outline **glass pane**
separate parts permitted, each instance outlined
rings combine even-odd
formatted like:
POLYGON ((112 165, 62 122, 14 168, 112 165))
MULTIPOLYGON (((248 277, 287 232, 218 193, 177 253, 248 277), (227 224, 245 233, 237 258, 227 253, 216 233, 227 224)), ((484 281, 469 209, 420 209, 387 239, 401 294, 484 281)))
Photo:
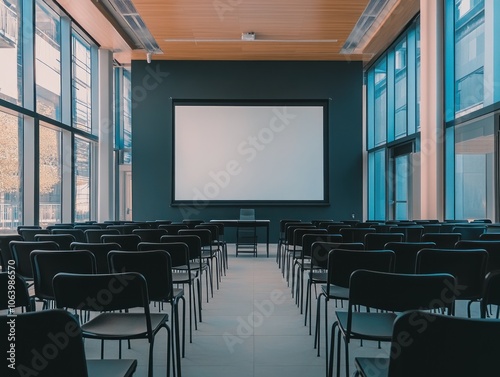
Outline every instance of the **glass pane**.
POLYGON ((420 22, 417 23, 416 30, 416 128, 418 132, 420 129, 420 113, 421 91, 421 86, 420 82, 421 78, 421 61, 420 38, 420 22))
POLYGON ((75 142, 75 220, 77 222, 87 221, 90 220, 90 188, 91 166, 91 155, 90 150, 91 146, 90 143, 76 137, 75 142))
POLYGON ((455 218, 460 219, 494 218, 494 152, 493 117, 489 117, 469 125, 457 126, 455 130, 455 218))
POLYGON ((374 140, 375 146, 380 145, 386 142, 387 116, 387 66, 386 61, 384 58, 375 68, 375 102, 374 106, 375 124, 375 133, 374 140))
POLYGON ((405 40, 398 44, 395 50, 395 138, 406 136, 407 131, 407 44, 405 40))
POLYGON ((84 130, 91 133, 91 56, 90 45, 83 40, 74 32, 72 38, 72 84, 73 102, 72 113, 73 127, 84 130))
POLYGON ((457 117, 462 116, 483 107, 485 91, 484 84, 485 46, 485 23, 484 2, 481 0, 455 0, 456 11, 455 12, 455 112, 457 117))
POLYGON ((22 104, 22 49, 20 45, 21 40, 19 37, 22 23, 22 19, 18 0, 10 0, 7 4, 5 1, 0 2, 0 59, 2 70, 0 77, 0 98, 18 105, 22 104))
POLYGON ((0 143, 0 233, 10 233, 23 223, 22 214, 22 187, 21 183, 22 177, 23 152, 22 145, 23 123, 22 118, 2 112, 0 112, 0 143))
POLYGON ((36 14, 35 52, 36 62, 36 109, 38 113, 57 120, 61 120, 61 52, 60 17, 41 1, 37 1, 35 8, 36 14))
POLYGON ((61 222, 61 191, 62 187, 61 180, 61 132, 53 129, 41 126, 40 129, 40 141, 39 170, 40 182, 39 186, 40 198, 40 217, 39 224, 43 227, 56 223, 61 222))
POLYGON ((131 75, 130 71, 125 69, 124 71, 123 84, 124 82, 123 95, 124 104, 123 107, 123 136, 124 134, 123 147, 126 148, 132 148, 132 140, 131 133, 132 127, 131 123, 132 115, 131 117, 132 103, 131 75))
POLYGON ((409 155, 403 155, 395 158, 395 206, 396 204, 395 213, 395 220, 404 220, 408 219, 408 200, 409 178, 408 176, 409 172, 409 155))
POLYGON ((385 210, 386 206, 386 187, 385 183, 386 179, 385 160, 385 148, 369 154, 369 180, 368 184, 369 196, 370 198, 368 218, 375 220, 385 220, 386 216, 385 210))

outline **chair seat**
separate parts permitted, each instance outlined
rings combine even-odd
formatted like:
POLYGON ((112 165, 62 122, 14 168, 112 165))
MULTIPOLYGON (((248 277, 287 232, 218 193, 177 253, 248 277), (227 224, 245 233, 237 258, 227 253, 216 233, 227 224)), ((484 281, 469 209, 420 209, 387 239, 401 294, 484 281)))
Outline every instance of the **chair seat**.
MULTIPOLYGON (((173 297, 179 297, 184 295, 184 289, 180 288, 174 288, 173 291, 173 297)), ((175 284, 175 279, 174 282, 175 284)))
POLYGON ((189 276, 188 272, 173 272, 172 275, 174 284, 181 283, 187 283, 193 280, 197 277, 196 274, 196 273, 191 272, 191 276, 189 276))
MULTIPOLYGON (((146 321, 143 313, 102 313, 88 322, 82 325, 82 329, 84 337, 94 338, 121 339, 139 337, 143 338, 147 334, 146 321)), ((162 313, 150 313, 153 332, 156 332, 168 319, 168 314, 162 313)))
MULTIPOLYGON (((395 313, 382 313, 352 312, 352 320, 350 337, 355 338, 361 335, 363 339, 370 340, 391 341, 392 337, 394 322, 397 316, 395 313)), ((339 327, 345 331, 347 327, 348 312, 344 311, 336 311, 336 315, 339 327)))
MULTIPOLYGON (((334 285, 330 285, 330 292, 329 296, 327 296, 329 299, 333 299, 348 300, 349 298, 349 288, 342 287, 334 285)), ((321 287, 323 294, 327 295, 327 287, 328 286, 324 285, 321 287)))
POLYGON ((137 360, 130 359, 99 359, 95 360, 87 360, 87 369, 89 377, 129 377, 133 375, 136 370, 137 364, 137 360))
POLYGON ((388 375, 389 358, 376 358, 364 357, 362 358, 355 358, 355 363, 358 371, 362 377, 387 377, 388 375))
POLYGON ((312 273, 309 273, 309 278, 312 282, 319 283, 326 283, 327 281, 327 272, 317 272, 313 271, 312 273))

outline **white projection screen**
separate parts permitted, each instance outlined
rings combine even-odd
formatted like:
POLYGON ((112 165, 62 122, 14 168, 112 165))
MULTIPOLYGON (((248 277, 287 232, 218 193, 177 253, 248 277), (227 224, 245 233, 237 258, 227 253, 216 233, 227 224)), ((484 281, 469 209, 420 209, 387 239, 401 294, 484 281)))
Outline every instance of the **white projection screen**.
POLYGON ((218 102, 175 100, 173 112, 173 204, 198 203, 210 204, 265 203, 275 204, 286 203, 328 203, 328 168, 327 101, 235 102, 222 101, 218 102))

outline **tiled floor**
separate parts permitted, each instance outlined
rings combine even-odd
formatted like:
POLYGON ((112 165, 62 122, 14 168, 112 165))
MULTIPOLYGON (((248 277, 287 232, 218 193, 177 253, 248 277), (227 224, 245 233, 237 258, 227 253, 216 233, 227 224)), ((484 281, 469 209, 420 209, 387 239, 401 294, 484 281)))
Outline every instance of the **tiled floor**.
MULTIPOLYGON (((304 317, 294 302, 290 290, 275 261, 275 245, 270 246, 271 253, 269 258, 265 257, 265 247, 259 244, 259 257, 255 258, 249 255, 234 256, 234 245, 229 245, 229 268, 220 285, 220 289, 214 291, 214 297, 203 303, 203 322, 198 324, 198 330, 193 331, 193 343, 186 343, 186 357, 182 359, 182 376, 224 377, 228 376, 249 377, 288 376, 325 376, 325 363, 324 341, 322 337, 321 356, 317 357, 313 344, 314 337, 308 334, 308 328, 304 326, 304 317)), ((365 342, 361 348, 358 341, 350 344, 350 372, 354 371, 353 360, 355 356, 381 356, 387 354, 388 345, 382 345, 381 350, 375 342, 365 342)), ((137 358, 139 366, 135 375, 139 377, 147 376, 147 343, 140 341, 133 341, 131 351, 125 348, 123 358, 137 358)), ((165 335, 161 333, 156 337, 154 359, 154 375, 158 376, 166 374, 166 348, 165 335)), ((87 357, 99 357, 99 342, 86 341, 87 357)), ((117 357, 116 345, 109 341, 106 345, 106 357, 117 357)), ((335 308, 330 304, 329 316, 331 325, 335 308)), ((344 361, 340 374, 344 375, 344 361)), ((313 319, 314 317, 315 299, 313 305, 313 319)))

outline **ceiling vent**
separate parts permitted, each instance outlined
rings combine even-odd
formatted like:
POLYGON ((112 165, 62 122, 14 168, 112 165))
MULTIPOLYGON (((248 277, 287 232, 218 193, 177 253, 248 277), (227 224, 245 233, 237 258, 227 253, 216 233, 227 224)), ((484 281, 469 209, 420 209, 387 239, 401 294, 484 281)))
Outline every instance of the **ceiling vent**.
POLYGON ((145 24, 143 20, 137 11, 131 0, 92 0, 93 2, 109 21, 116 27, 118 23, 120 29, 127 35, 126 41, 130 45, 132 49, 145 49, 148 53, 157 54, 163 54, 163 51, 161 50, 145 24))
POLYGON ((370 0, 368 4, 346 41, 340 52, 344 54, 351 54, 357 52, 356 49, 369 39, 374 31, 376 25, 380 25, 381 21, 385 18, 397 0, 370 0))

